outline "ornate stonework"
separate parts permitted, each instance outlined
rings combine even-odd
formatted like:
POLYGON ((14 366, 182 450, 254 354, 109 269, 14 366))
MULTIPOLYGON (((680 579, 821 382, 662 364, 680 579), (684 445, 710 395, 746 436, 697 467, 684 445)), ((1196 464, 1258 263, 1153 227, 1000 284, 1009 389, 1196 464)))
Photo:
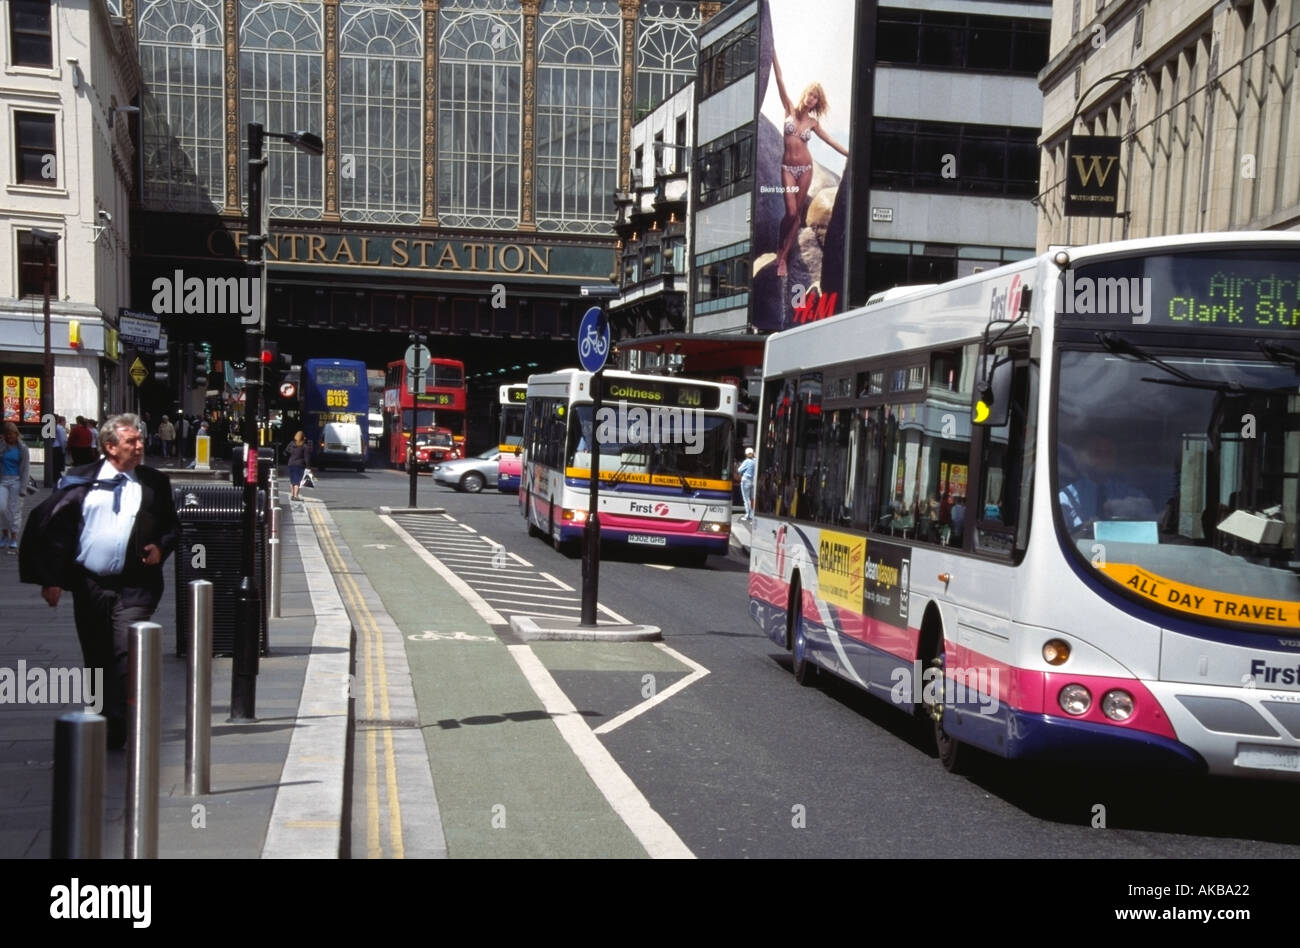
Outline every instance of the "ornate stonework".
POLYGON ((224 70, 225 76, 226 160, 225 213, 242 215, 242 206, 239 170, 241 137, 239 127, 238 10, 238 3, 227 2, 223 4, 224 24, 224 70))
POLYGON ((621 113, 619 173, 620 190, 625 191, 629 190, 632 117, 634 112, 636 36, 637 17, 641 0, 619 0, 623 24, 623 40, 621 86, 621 113))
POLYGON ((424 174, 422 226, 437 226, 437 143, 436 139, 437 121, 437 24, 440 0, 424 0, 424 134, 423 139, 424 157, 423 166, 424 174))
POLYGON ((339 221, 337 165, 338 155, 337 109, 338 103, 338 8, 339 0, 323 0, 325 17, 324 36, 325 134, 324 138, 325 154, 325 199, 322 220, 339 221))
POLYGON ((701 25, 707 24, 713 17, 719 13, 722 7, 722 3, 715 0, 703 0, 699 5, 699 12, 701 25))
POLYGON ((536 72, 537 19, 541 0, 521 0, 523 15, 523 78, 520 213, 519 231, 536 231, 534 172, 536 147, 535 138, 536 72))

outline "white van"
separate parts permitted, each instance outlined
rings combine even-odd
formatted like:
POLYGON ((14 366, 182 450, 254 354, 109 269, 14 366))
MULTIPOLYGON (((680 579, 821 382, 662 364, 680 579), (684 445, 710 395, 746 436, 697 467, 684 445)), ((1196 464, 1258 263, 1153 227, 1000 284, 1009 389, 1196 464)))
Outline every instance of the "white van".
POLYGON ((361 424, 356 423, 330 422, 325 425, 323 436, 323 446, 312 460, 313 465, 318 469, 324 469, 330 466, 349 466, 364 472, 367 454, 367 446, 363 437, 361 424))

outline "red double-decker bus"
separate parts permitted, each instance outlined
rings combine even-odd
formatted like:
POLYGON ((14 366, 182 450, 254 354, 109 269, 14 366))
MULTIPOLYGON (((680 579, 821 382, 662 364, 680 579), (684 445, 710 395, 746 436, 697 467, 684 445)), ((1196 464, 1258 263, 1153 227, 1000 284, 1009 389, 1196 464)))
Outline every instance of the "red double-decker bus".
POLYGON ((414 427, 418 444, 422 437, 431 440, 437 428, 451 431, 459 456, 464 456, 466 435, 466 389, 464 365, 461 361, 434 357, 430 368, 425 369, 425 385, 423 394, 412 394, 408 388, 405 361, 395 361, 387 365, 383 404, 386 430, 389 437, 389 459, 395 466, 404 466, 411 432, 414 427))

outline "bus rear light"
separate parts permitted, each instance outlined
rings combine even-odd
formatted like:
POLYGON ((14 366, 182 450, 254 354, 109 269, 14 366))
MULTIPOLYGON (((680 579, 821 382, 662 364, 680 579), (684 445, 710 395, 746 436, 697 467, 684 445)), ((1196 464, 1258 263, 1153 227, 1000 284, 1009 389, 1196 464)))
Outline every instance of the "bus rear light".
POLYGON ((1101 704, 1102 711, 1110 719, 1116 721, 1124 721, 1133 715, 1135 702, 1133 696, 1127 692, 1120 689, 1116 689, 1106 693, 1103 697, 1101 704))
POLYGON ((1090 693, 1085 686, 1078 684, 1070 684, 1062 688, 1058 696, 1059 705, 1067 713, 1073 715, 1083 715, 1089 710, 1092 701, 1090 693))
POLYGON ((582 524, 586 522, 587 518, 587 511, 580 509, 565 509, 562 513, 561 520, 582 524))
POLYGON ((701 522, 697 532, 719 534, 729 532, 729 524, 713 522, 701 522))
POLYGON ((1059 639, 1053 639, 1043 643, 1042 654, 1044 659, 1049 665, 1058 666, 1064 664, 1070 656, 1071 650, 1068 643, 1059 639))

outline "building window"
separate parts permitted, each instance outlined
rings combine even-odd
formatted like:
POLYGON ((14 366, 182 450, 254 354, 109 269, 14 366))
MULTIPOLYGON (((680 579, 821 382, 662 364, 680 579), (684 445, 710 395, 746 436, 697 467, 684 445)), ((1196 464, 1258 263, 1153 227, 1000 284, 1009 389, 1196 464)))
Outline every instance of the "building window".
POLYGON ((557 9, 576 9, 576 4, 549 0, 538 19, 539 41, 537 80, 536 212, 539 231, 611 234, 610 195, 617 189, 619 158, 619 127, 621 79, 619 33, 621 20, 618 3, 607 0, 585 3, 582 16, 559 13, 557 9))
POLYGON ((10 17, 11 63, 16 66, 48 68, 53 67, 52 33, 51 29, 52 7, 50 0, 10 0, 10 17))
POLYGON ((31 231, 17 231, 18 296, 43 298, 47 253, 49 263, 50 293, 52 298, 58 298, 58 258, 54 248, 47 249, 46 245, 34 237, 31 231))
POLYGON ((872 186, 892 190, 935 191, 985 196, 1032 197, 1037 193, 1038 167, 1037 133, 1035 129, 970 124, 926 122, 882 118, 875 120, 872 148, 872 186))
POLYGON ((443 11, 439 59, 439 211, 442 224, 507 230, 517 226, 520 213, 520 161, 522 97, 522 18, 518 14, 443 11))
MULTIPOLYGON (((269 131, 285 133, 301 130, 323 135, 323 53, 322 4, 318 2, 282 2, 278 0, 240 0, 240 133, 243 138, 248 122, 259 122, 269 131)), ((264 179, 265 201, 270 217, 320 219, 323 209, 324 158, 302 152, 285 142, 267 138, 264 151, 268 162, 264 179)), ((247 194, 246 162, 240 161, 242 185, 247 194)), ((241 142, 241 154, 247 154, 247 140, 241 142)))
POLYGON ((737 80, 755 71, 758 55, 757 16, 748 22, 727 34, 709 47, 702 55, 699 98, 703 99, 720 91, 737 80))
POLYGON ((754 142, 752 126, 745 126, 720 137, 700 147, 695 158, 697 189, 697 207, 707 207, 753 189, 753 162, 754 142))
POLYGON ((1045 20, 882 8, 879 15, 876 56, 879 62, 978 71, 1036 75, 1048 60, 1050 22, 1045 20))
POLYGON ((702 264, 697 260, 696 271, 696 290, 694 299, 698 303, 738 296, 749 292, 750 275, 752 271, 752 261, 748 253, 702 264))
POLYGON ((57 159, 55 147, 55 115, 46 113, 14 112, 14 126, 16 183, 54 187, 58 185, 57 172, 57 159))
POLYGON ((142 75, 142 133, 143 201, 146 206, 162 210, 213 210, 225 205, 223 34, 221 6, 218 0, 149 0, 141 6, 139 22, 139 52, 142 75))
POLYGON ((422 74, 422 44, 418 11, 347 2, 341 8, 343 24, 340 35, 339 80, 340 95, 339 149, 342 169, 339 186, 340 216, 346 222, 414 224, 419 221, 422 184, 421 86, 422 74))
POLYGON ((682 3, 654 0, 642 4, 636 66, 636 121, 669 97, 695 76, 697 60, 697 43, 694 30, 699 26, 693 9, 682 3))

